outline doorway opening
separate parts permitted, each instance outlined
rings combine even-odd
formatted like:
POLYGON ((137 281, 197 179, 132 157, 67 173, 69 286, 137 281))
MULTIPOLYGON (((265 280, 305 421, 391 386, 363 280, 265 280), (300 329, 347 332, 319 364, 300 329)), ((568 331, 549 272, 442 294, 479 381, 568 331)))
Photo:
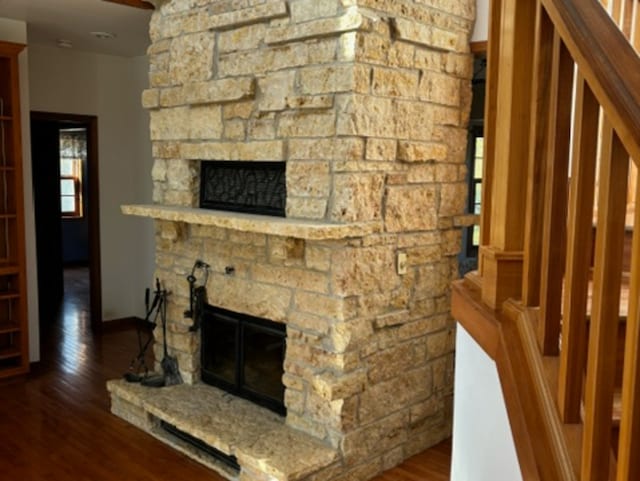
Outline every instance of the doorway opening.
POLYGON ((65 291, 65 283, 73 293, 78 282, 88 285, 88 315, 92 330, 98 330, 102 323, 99 231, 97 117, 91 116, 42 112, 31 112, 32 176, 34 195, 40 324, 44 328, 56 319, 65 291))

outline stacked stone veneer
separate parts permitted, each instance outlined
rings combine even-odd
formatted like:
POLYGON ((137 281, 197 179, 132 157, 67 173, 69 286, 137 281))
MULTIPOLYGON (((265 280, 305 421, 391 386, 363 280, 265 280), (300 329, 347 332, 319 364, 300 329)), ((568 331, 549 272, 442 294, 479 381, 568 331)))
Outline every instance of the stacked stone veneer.
POLYGON ((450 434, 454 327, 449 311, 449 284, 456 276, 462 217, 466 200, 465 155, 472 61, 467 46, 474 15, 474 2, 467 0, 159 0, 151 23, 150 88, 143 93, 143 105, 150 110, 154 159, 154 203, 197 207, 199 160, 268 161, 287 162, 287 217, 335 223, 375 223, 377 233, 341 239, 305 239, 169 221, 157 221, 157 274, 171 291, 168 342, 187 382, 199 381, 199 336, 190 332, 182 313, 188 304, 186 276, 197 257, 213 266, 207 287, 210 304, 286 323, 288 336, 285 369, 287 424, 312 435, 341 451, 341 462, 309 478, 315 480, 367 479, 450 434), (395 265, 399 253, 407 254, 407 273, 400 276, 395 265), (225 266, 235 266, 235 275, 224 275, 225 266))

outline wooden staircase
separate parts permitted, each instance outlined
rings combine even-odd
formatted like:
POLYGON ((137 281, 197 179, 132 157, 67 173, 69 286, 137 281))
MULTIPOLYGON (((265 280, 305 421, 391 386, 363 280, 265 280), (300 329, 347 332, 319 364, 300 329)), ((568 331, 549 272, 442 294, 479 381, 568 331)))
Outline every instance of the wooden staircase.
POLYGON ((640 481, 640 228, 639 190, 636 180, 640 149, 640 9, 636 0, 615 0, 603 6, 596 0, 493 0, 491 5, 485 131, 485 163, 479 268, 454 285, 452 300, 453 315, 496 362, 524 480, 640 481))

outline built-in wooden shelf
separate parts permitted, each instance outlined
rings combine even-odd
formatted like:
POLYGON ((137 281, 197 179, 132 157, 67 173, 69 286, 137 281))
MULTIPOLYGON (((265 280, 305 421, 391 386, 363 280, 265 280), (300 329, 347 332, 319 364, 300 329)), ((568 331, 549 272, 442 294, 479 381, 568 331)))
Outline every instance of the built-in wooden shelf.
POLYGON ((0 322, 0 334, 8 334, 15 333, 20 331, 20 326, 15 323, 9 322, 0 322))
POLYGON ((27 373, 29 369, 27 302, 25 256, 23 186, 22 174, 20 104, 18 55, 23 50, 24 45, 7 42, 0 42, 0 97, 2 104, 0 119, 3 134, 0 139, 0 185, 0 252, 4 257, 0 257, 0 311, 2 319, 0 323, 0 374, 0 379, 27 373))
POLYGON ((361 237, 382 231, 382 222, 347 223, 341 224, 315 220, 297 219, 205 209, 151 204, 140 204, 138 205, 123 205, 122 210, 124 214, 184 223, 213 226, 247 232, 297 238, 311 240, 332 240, 361 237))
POLYGON ((8 359, 17 358, 21 356, 21 350, 17 347, 12 347, 14 346, 7 348, 4 349, 0 349, 0 360, 8 359))

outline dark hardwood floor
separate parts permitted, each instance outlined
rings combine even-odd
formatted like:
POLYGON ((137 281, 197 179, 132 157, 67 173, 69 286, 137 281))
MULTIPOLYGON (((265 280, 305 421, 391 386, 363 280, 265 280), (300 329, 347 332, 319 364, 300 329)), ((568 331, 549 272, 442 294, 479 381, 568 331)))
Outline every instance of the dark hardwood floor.
MULTIPOLYGON (((221 477, 111 414, 105 384, 106 380, 119 377, 127 370, 130 361, 137 351, 136 332, 132 329, 107 329, 101 334, 91 333, 88 304, 88 283, 82 276, 82 270, 67 271, 65 299, 55 322, 42 328, 41 361, 27 377, 0 383, 0 479, 32 481, 46 480, 99 481, 108 480, 137 481, 223 481, 221 477)), ((446 442, 409 460, 399 467, 378 477, 374 481, 441 481, 449 479, 450 443, 446 442)))

